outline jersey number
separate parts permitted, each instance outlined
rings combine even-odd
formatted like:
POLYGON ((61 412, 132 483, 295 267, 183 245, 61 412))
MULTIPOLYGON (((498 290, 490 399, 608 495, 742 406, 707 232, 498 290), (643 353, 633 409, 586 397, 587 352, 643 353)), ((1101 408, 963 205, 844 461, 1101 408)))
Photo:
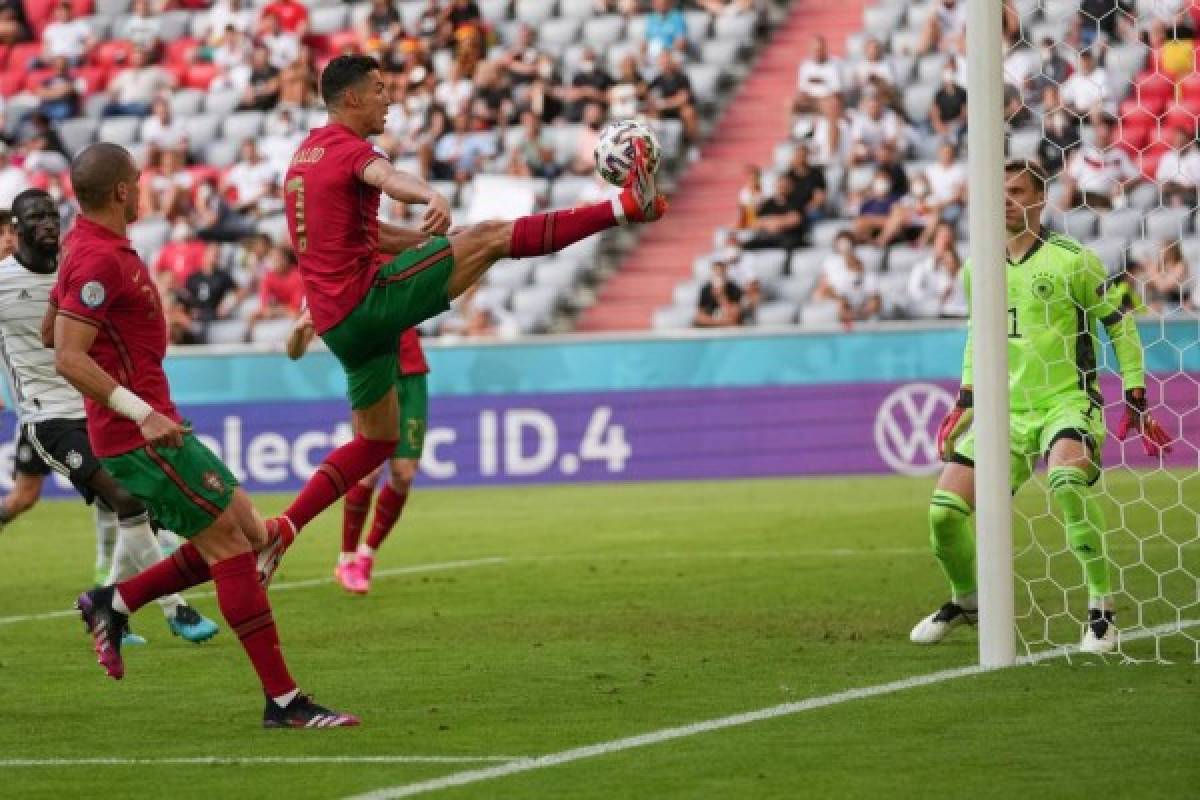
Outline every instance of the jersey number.
POLYGON ((285 193, 295 194, 294 210, 296 246, 299 252, 305 252, 307 248, 305 205, 305 189, 303 177, 295 177, 286 182, 285 193))
POLYGON ((1008 314, 1010 319, 1009 338, 1020 338, 1021 336, 1018 327, 1018 323, 1017 308, 1013 307, 1008 309, 1008 314))

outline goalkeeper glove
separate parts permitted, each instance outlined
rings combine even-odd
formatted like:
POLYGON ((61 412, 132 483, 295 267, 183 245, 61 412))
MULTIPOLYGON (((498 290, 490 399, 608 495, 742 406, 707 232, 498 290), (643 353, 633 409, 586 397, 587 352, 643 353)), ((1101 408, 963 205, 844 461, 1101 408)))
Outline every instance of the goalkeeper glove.
POLYGON ((1157 456, 1161 452, 1171 452, 1169 435, 1150 414, 1147 409, 1145 388, 1133 388, 1125 391, 1125 410, 1117 429, 1118 438, 1124 441, 1131 429, 1140 432, 1143 449, 1148 456, 1157 456))
POLYGON ((942 421, 938 428, 936 442, 939 455, 943 461, 948 461, 957 440, 970 427, 973 415, 973 390, 968 387, 962 387, 959 392, 956 404, 942 421))

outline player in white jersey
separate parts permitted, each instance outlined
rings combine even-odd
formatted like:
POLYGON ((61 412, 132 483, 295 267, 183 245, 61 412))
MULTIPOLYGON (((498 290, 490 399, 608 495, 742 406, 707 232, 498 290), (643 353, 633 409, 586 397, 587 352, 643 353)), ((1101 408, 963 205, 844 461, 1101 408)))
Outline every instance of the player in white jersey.
MULTIPOLYGON (((0 361, 18 420, 19 433, 14 466, 15 478, 14 492, 0 501, 0 527, 33 506, 40 497, 43 483, 51 469, 69 478, 86 503, 96 502, 98 535, 114 530, 118 531, 113 567, 105 581, 125 579, 163 558, 144 506, 109 475, 93 453, 88 437, 82 395, 56 373, 54 351, 44 345, 50 292, 55 284, 59 253, 60 221, 57 207, 46 192, 34 189, 22 192, 13 200, 12 221, 17 233, 16 251, 0 262, 0 361)), ((173 595, 159 600, 172 632, 196 643, 213 637, 218 627, 186 604, 182 597, 173 595)))

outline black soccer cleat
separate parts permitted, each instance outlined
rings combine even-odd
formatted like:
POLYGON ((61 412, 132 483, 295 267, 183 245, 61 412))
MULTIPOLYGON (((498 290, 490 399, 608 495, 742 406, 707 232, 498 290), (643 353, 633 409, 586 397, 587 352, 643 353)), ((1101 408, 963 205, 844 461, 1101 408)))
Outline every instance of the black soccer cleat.
POLYGON ((334 711, 314 703, 312 697, 301 693, 296 695, 286 707, 281 707, 270 697, 266 698, 266 704, 263 719, 263 728, 324 728, 358 726, 360 722, 359 717, 334 711))
POLYGON ((104 587, 83 592, 76 600, 76 606, 91 636, 98 663, 105 669, 106 675, 120 681, 124 674, 124 665, 121 653, 122 638, 128 629, 128 616, 113 609, 112 602, 114 591, 113 587, 104 587))

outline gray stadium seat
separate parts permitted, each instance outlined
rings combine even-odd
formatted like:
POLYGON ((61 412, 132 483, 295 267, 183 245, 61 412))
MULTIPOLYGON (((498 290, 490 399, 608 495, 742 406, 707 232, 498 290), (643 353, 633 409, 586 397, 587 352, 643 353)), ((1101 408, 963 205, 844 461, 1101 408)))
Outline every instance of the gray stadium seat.
POLYGON ((822 270, 823 262, 830 252, 827 248, 807 248, 794 251, 791 257, 789 272, 793 278, 801 276, 819 276, 822 270))
POLYGON ((653 317, 653 329, 660 331, 679 330, 691 328, 694 316, 694 309, 675 306, 666 306, 655 310, 653 317))
POLYGON ((100 141, 115 143, 123 146, 136 142, 139 137, 139 131, 144 123, 143 119, 136 117, 113 117, 101 121, 97 136, 100 141))
POLYGON ((914 84, 904 87, 902 103, 904 111, 909 120, 916 123, 929 119, 930 109, 938 87, 924 84, 914 84))
POLYGON ((863 18, 863 27, 869 34, 885 41, 890 37, 893 31, 897 28, 904 17, 906 8, 902 5, 892 5, 882 4, 868 6, 864 9, 863 18))
POLYGON ((1065 212, 1058 221, 1064 234, 1073 238, 1083 240, 1090 239, 1095 235, 1098 220, 1095 212, 1086 208, 1075 208, 1065 212))
POLYGON ((1116 275, 1125 269, 1127 246, 1127 240, 1123 238, 1101 238, 1088 243, 1088 246, 1104 264, 1108 275, 1116 275))
POLYGON ((804 305, 809 301, 819 278, 817 273, 794 276, 778 283, 776 287, 776 295, 797 305, 804 305))
POLYGON ((935 88, 940 85, 942 72, 947 59, 941 54, 931 54, 920 57, 916 66, 916 82, 923 85, 930 85, 935 88))
POLYGON ((212 114, 198 114, 192 116, 188 119, 187 126, 190 147, 194 153, 202 153, 204 147, 217 138, 217 134, 223 117, 212 114))
POLYGON ((800 324, 803 329, 821 331, 836 330, 840 328, 839 313, 839 307, 837 303, 831 302, 822 302, 805 305, 800 309, 800 324))
POLYGON ((219 320, 210 324, 208 328, 207 343, 215 345, 233 344, 242 343, 246 325, 244 321, 240 319, 219 320))
POLYGON ((859 245, 855 250, 857 255, 864 265, 867 272, 879 273, 882 269, 884 254, 882 248, 864 245, 859 245))
POLYGON ((288 228, 286 216, 283 214, 275 214, 265 217, 259 220, 256 226, 257 231, 266 235, 276 244, 283 244, 290 241, 290 236, 288 228))
POLYGON ((163 13, 159 16, 160 22, 159 38, 166 43, 184 37, 188 34, 191 22, 192 13, 188 11, 177 10, 163 13))
POLYGON ((223 138, 240 143, 248 139, 256 139, 262 131, 265 114, 259 111, 242 111, 233 114, 225 118, 221 127, 221 134, 223 138))
POLYGON ((97 130, 97 120, 90 118, 76 118, 62 121, 58 126, 58 133, 68 154, 72 156, 94 141, 97 130))
POLYGON ((346 29, 349 25, 348 18, 349 12, 345 6, 326 6, 313 9, 310 13, 310 33, 317 35, 331 34, 346 29))
POLYGON ((826 250, 823 255, 828 253, 828 249, 839 232, 848 227, 849 221, 838 219, 820 221, 813 227, 810 238, 814 247, 826 250))
POLYGON ((593 14, 595 7, 593 0, 561 0, 560 14, 565 17, 581 20, 586 20, 593 14))
POLYGON ((131 4, 129 0, 96 0, 94 7, 94 13, 99 16, 111 18, 117 17, 128 12, 131 4))
POLYGON ((928 249, 904 246, 896 246, 890 249, 887 257, 888 271, 894 273, 909 273, 914 266, 929 255, 928 249))
POLYGON ((675 306, 696 308, 697 303, 702 289, 707 280, 705 279, 685 281, 676 285, 673 291, 673 302, 675 306))
POLYGON ((235 90, 212 92, 207 94, 204 101, 204 113, 213 115, 226 116, 236 111, 241 101, 241 93, 235 90))
POLYGON ((177 89, 169 95, 169 103, 172 115, 178 118, 190 117, 199 112, 204 102, 205 94, 197 89, 177 89))
POLYGON ((594 181, 590 178, 571 176, 563 176, 554 181, 550 188, 549 206, 553 208, 562 208, 573 207, 580 196, 594 181))
POLYGON ((1162 248, 1162 243, 1147 239, 1139 239, 1130 243, 1128 250, 1129 252, 1129 259, 1133 262, 1152 262, 1158 259, 1162 248))
POLYGON ((796 323, 798 310, 796 305, 788 301, 777 301, 763 304, 758 308, 755 320, 757 325, 766 327, 792 325, 796 323))
POLYGON ((1041 131, 1031 130, 1019 130, 1012 133, 1008 142, 1009 149, 1008 153, 1010 158, 1023 159, 1029 159, 1036 158, 1037 149, 1041 139, 1041 131))
POLYGON ((1191 228, 1191 210, 1183 208, 1168 208, 1155 209, 1146 214, 1144 221, 1145 237, 1153 240, 1166 241, 1184 238, 1191 228))
POLYGON ((533 269, 533 264, 527 260, 506 260, 497 264, 488 271, 486 280, 488 285, 507 288, 513 290, 526 286, 529 282, 533 269))
POLYGON ((701 59, 704 63, 713 65, 725 70, 737 62, 743 45, 742 41, 735 39, 715 39, 702 42, 700 47, 701 59))
POLYGON ((788 263, 788 251, 780 249, 767 249, 745 252, 741 257, 744 263, 748 265, 758 279, 764 282, 772 282, 778 280, 784 273, 788 263))
MULTIPOLYGON (((713 22, 708 12, 697 10, 683 11, 688 41, 692 43, 698 43, 708 38, 709 32, 713 22)), ((722 36, 718 32, 716 36, 722 36)))
POLYGON ((514 15, 518 21, 537 27, 547 20, 555 16, 555 3, 550 0, 515 0, 514 15))
POLYGON ((691 85, 696 102, 700 105, 710 105, 716 102, 721 74, 720 68, 714 65, 704 64, 693 64, 686 67, 686 73, 691 85))
POLYGON ((220 170, 233 165, 237 160, 241 142, 237 140, 226 139, 222 138, 211 141, 203 147, 204 162, 220 170))
POLYGON ((144 260, 150 263, 151 253, 156 252, 166 243, 170 232, 170 225, 166 220, 159 218, 150 218, 140 220, 130 225, 128 229, 129 238, 133 247, 144 260))
POLYGON ((905 27, 916 31, 920 30, 934 10, 934 2, 927 2, 925 3, 913 3, 908 7, 905 22, 905 27))
POLYGON ((578 39, 583 24, 578 19, 564 18, 556 18, 545 21, 537 27, 537 41, 539 46, 548 48, 556 47, 560 50, 573 43, 578 39))
POLYGON ((559 293, 555 290, 547 287, 529 286, 515 292, 512 299, 512 311, 521 319, 525 320, 529 319, 536 320, 538 327, 544 327, 550 322, 557 309, 559 302, 559 293))
POLYGON ((644 41, 648 20, 647 14, 633 16, 629 18, 626 33, 628 39, 638 43, 644 41))
POLYGON ((1123 209, 1112 210, 1101 214, 1099 221, 1099 233, 1101 237, 1112 238, 1121 238, 1127 240, 1137 238, 1141 233, 1141 222, 1143 215, 1141 211, 1135 208, 1128 207, 1123 209))
POLYGON ((887 318, 895 318, 905 316, 908 311, 909 305, 907 292, 908 276, 903 274, 895 274, 890 273, 882 275, 879 280, 880 295, 883 306, 882 315, 887 318))
POLYGON ((501 22, 508 19, 509 0, 479 0, 480 11, 483 17, 490 22, 501 22))
POLYGON ((625 19, 618 15, 603 15, 590 18, 584 23, 582 39, 585 43, 595 48, 598 54, 611 45, 621 39, 625 29, 625 19))
POLYGON ((253 342, 260 344, 280 344, 286 340, 293 326, 293 321, 289 319, 275 319, 263 321, 257 324, 253 332, 253 342))
POLYGON ((534 285, 551 288, 562 294, 568 294, 577 282, 577 273, 573 262, 553 259, 546 259, 535 265, 534 270, 534 285))

